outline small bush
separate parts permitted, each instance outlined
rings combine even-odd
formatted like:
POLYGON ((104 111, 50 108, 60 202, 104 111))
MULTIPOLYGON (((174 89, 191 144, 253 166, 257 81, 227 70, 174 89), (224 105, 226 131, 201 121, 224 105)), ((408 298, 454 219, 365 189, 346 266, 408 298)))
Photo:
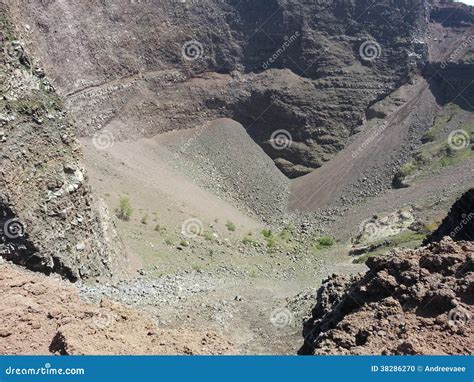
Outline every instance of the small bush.
POLYGON ((204 237, 205 240, 210 241, 214 241, 215 238, 212 232, 206 231, 202 233, 201 236, 204 237))
POLYGON ((329 248, 333 246, 335 243, 335 239, 329 236, 324 236, 320 238, 319 238, 316 243, 316 247, 319 249, 329 248))
POLYGON ((264 229, 261 231, 262 235, 266 238, 268 238, 272 237, 272 231, 268 229, 264 229))
POLYGON ((166 228, 162 226, 159 224, 157 224, 154 229, 156 231, 160 233, 160 234, 164 234, 162 233, 166 232, 166 228))
POLYGON ((141 223, 145 225, 147 224, 148 220, 148 214, 145 214, 141 219, 141 223))
POLYGON ((232 231, 232 232, 236 230, 236 225, 233 223, 229 221, 226 224, 227 229, 230 231, 232 231))
POLYGON ((270 249, 272 249, 276 247, 277 245, 277 241, 275 237, 271 236, 271 237, 266 238, 267 247, 270 249))
POLYGON ((119 219, 126 221, 130 220, 133 210, 131 206, 129 198, 126 196, 124 196, 120 198, 119 202, 119 206, 116 210, 116 214, 119 219))

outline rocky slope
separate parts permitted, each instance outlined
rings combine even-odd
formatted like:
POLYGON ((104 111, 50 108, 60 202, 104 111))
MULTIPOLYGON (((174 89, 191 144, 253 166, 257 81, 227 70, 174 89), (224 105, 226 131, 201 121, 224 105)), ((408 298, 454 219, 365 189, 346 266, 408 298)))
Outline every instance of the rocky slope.
POLYGON ((373 5, 369 0, 347 1, 328 1, 274 0, 260 4, 250 0, 238 1, 165 2, 151 1, 130 2, 122 0, 107 2, 68 3, 59 1, 33 2, 18 0, 10 5, 10 13, 24 39, 29 42, 67 100, 67 105, 80 122, 78 128, 81 135, 91 135, 104 129, 112 131, 116 139, 156 134, 166 130, 191 127, 217 117, 230 117, 240 122, 286 175, 294 177, 307 173, 332 157, 364 121, 366 109, 408 79, 424 60, 428 48, 423 40, 429 20, 429 2, 421 0, 398 1, 385 0, 373 5), (291 140, 292 144, 275 145, 283 137, 291 140), (195 76, 200 76, 200 83, 188 81, 195 76), (204 73, 220 73, 219 79, 204 73))
POLYGON ((0 330, 0 354, 5 355, 40 354, 75 355, 166 354, 233 354, 232 344, 226 339, 211 332, 198 332, 186 329, 178 330, 167 330, 160 328, 147 315, 105 300, 98 306, 86 303, 80 299, 77 291, 72 285, 59 280, 26 271, 5 263, 0 263, 0 292, 2 296, 0 311, 0 319, 3 324, 0 330))
POLYGON ((0 57, 0 134, 0 255, 19 264, 47 273, 56 272, 72 280, 89 277, 110 275, 115 266, 121 262, 120 249, 112 224, 109 220, 106 207, 94 200, 88 186, 86 172, 81 162, 81 150, 76 140, 74 127, 70 122, 60 99, 41 68, 27 53, 24 47, 17 41, 6 19, 4 9, 0 8, 0 40, 1 44, 0 57))
POLYGON ((449 237, 439 243, 435 243, 417 250, 395 250, 384 256, 370 258, 367 264, 370 270, 364 275, 345 277, 335 275, 329 278, 318 292, 317 303, 312 313, 312 317, 305 323, 304 332, 305 342, 300 350, 301 354, 473 354, 473 326, 471 318, 474 313, 474 302, 472 298, 474 290, 473 264, 474 246, 472 242, 454 242, 449 237))

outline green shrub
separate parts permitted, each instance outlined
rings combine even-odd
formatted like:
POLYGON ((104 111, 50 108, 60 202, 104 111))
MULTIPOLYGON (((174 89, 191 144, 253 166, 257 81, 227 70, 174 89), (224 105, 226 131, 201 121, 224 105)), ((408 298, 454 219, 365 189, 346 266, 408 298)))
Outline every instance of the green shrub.
POLYGON ((119 206, 116 210, 116 214, 119 219, 126 221, 130 220, 133 210, 131 206, 129 198, 126 196, 122 196, 119 201, 119 206))
POLYGON ((160 233, 160 234, 164 234, 162 233, 166 232, 166 228, 162 226, 159 224, 157 224, 154 229, 156 231, 160 233))
POLYGON ((324 236, 317 239, 316 244, 317 249, 321 249, 328 248, 332 247, 335 243, 335 241, 333 237, 328 236, 324 236))
POLYGON ((230 231, 232 231, 232 232, 236 230, 236 225, 233 223, 229 221, 226 224, 227 229, 230 231))
POLYGON ((267 247, 270 249, 272 249, 276 247, 277 245, 277 241, 275 237, 271 236, 271 237, 266 238, 267 247))
POLYGON ((214 241, 215 238, 212 232, 206 231, 204 231, 201 235, 205 240, 210 241, 214 241))

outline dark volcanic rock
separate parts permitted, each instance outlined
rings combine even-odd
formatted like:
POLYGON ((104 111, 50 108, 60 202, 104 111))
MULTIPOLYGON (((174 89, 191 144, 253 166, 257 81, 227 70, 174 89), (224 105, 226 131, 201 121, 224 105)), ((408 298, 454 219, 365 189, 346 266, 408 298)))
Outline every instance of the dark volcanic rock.
POLYGON ((328 279, 318 293, 316 306, 312 313, 312 317, 305 324, 303 334, 306 341, 300 350, 300 354, 377 354, 381 355, 398 354, 473 354, 472 344, 473 328, 471 317, 474 312, 474 302, 472 298, 474 290, 473 264, 474 242, 454 242, 447 237, 444 241, 417 250, 393 251, 387 255, 370 258, 367 263, 369 270, 365 275, 351 278, 335 275, 328 279))
POLYGON ((424 244, 441 241, 444 237, 449 236, 454 240, 457 241, 467 240, 474 241, 474 187, 465 193, 460 199, 458 199, 451 209, 447 216, 436 231, 426 239, 424 244))

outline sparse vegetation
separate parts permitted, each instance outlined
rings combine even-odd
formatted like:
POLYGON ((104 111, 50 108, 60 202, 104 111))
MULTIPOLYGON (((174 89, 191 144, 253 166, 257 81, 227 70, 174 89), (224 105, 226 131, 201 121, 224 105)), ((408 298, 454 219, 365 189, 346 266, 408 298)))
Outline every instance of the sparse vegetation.
POLYGON ((267 246, 267 248, 272 249, 276 247, 277 245, 277 239, 273 234, 273 232, 269 229, 263 229, 261 232, 263 236, 265 239, 267 246))
POLYGON ((165 244, 169 246, 175 245, 174 244, 174 240, 168 237, 168 238, 165 239, 165 244))
POLYGON ((215 238, 213 232, 208 231, 204 231, 201 235, 205 240, 210 241, 214 241, 215 238))
POLYGON ((259 246, 259 242, 252 237, 252 233, 248 233, 243 239, 242 242, 245 245, 259 246))
POLYGON ((164 234, 166 231, 166 227, 164 227, 159 224, 157 224, 154 229, 156 231, 161 234, 164 234))
POLYGON ((365 263, 367 259, 371 257, 380 255, 385 253, 391 249, 399 247, 414 248, 419 246, 425 238, 426 234, 409 230, 406 230, 388 239, 384 239, 378 242, 374 243, 374 247, 378 247, 379 248, 353 260, 353 263, 360 264, 365 263))
POLYGON ((322 237, 321 237, 316 240, 315 247, 317 249, 324 249, 332 247, 335 243, 335 239, 333 237, 329 236, 324 236, 322 237))
POLYGON ((119 206, 116 210, 116 216, 120 219, 125 221, 129 221, 133 212, 133 210, 130 203, 129 197, 125 196, 122 196, 119 201, 119 206))
POLYGON ((232 232, 234 232, 236 230, 236 226, 233 222, 229 221, 226 224, 227 229, 232 232))
MULTIPOLYGON (((447 109, 446 113, 437 117, 431 129, 425 132, 421 139, 423 144, 418 152, 414 155, 412 159, 401 167, 395 176, 394 181, 394 185, 403 185, 406 177, 413 176, 428 170, 435 170, 440 168, 452 166, 464 160, 469 159, 474 157, 474 151, 466 147, 466 149, 455 150, 450 144, 447 136, 443 129, 459 112, 459 107, 452 103, 447 109)), ((457 127, 471 137, 474 132, 474 123, 470 122, 457 127)))

